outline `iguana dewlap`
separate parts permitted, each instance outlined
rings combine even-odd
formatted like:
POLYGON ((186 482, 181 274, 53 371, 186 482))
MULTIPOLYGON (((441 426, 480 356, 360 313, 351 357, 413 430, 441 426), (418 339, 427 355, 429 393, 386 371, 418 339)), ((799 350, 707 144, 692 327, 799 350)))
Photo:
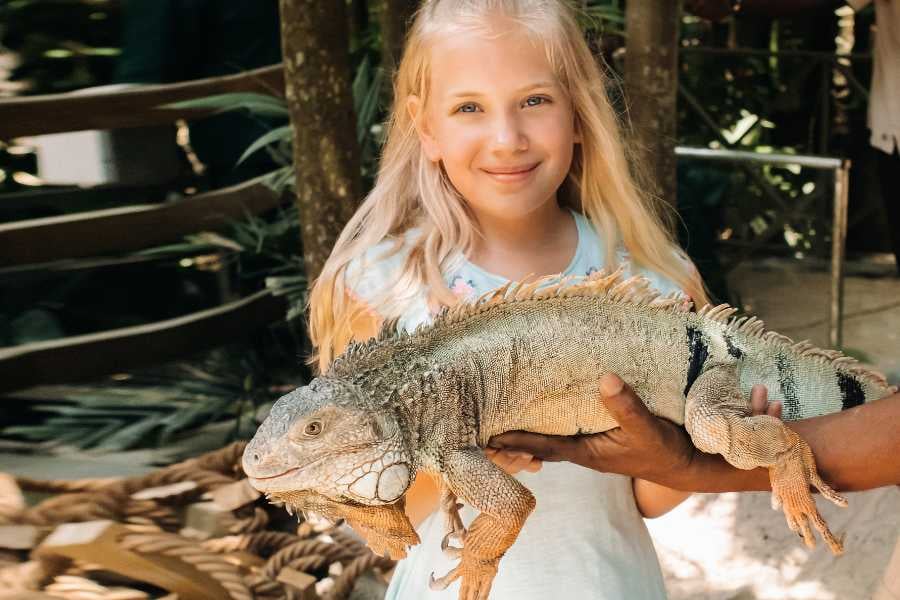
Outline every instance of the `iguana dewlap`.
POLYGON ((347 519, 376 551, 398 557, 419 540, 402 510, 403 496, 418 470, 434 474, 442 482, 441 505, 447 518, 448 535, 443 548, 460 556, 460 565, 434 584, 442 587, 462 577, 460 599, 486 599, 500 559, 513 542, 536 502, 529 491, 495 465, 481 451, 491 436, 513 429, 565 436, 607 430, 617 425, 599 401, 599 377, 612 371, 629 383, 653 413, 684 425, 695 445, 702 451, 721 454, 737 468, 769 467, 774 503, 783 507, 789 526, 812 545, 811 522, 836 554, 842 547, 819 515, 808 487, 813 484, 827 499, 842 505, 846 502, 819 478, 809 446, 777 418, 751 415, 749 392, 753 384, 767 385, 770 400, 782 400, 784 419, 798 419, 845 409, 891 393, 883 377, 858 366, 853 359, 769 332, 754 318, 730 319, 735 310, 724 305, 694 313, 677 297, 660 298, 643 278, 622 279, 620 272, 595 274, 577 284, 539 282, 503 288, 473 304, 452 308, 413 333, 396 333, 396 323, 387 324, 378 338, 350 347, 323 376, 279 399, 245 451, 242 464, 254 487, 296 508, 347 519), (466 532, 459 518, 457 497, 481 512, 466 532), (463 541, 462 551, 446 544, 453 535, 463 541))

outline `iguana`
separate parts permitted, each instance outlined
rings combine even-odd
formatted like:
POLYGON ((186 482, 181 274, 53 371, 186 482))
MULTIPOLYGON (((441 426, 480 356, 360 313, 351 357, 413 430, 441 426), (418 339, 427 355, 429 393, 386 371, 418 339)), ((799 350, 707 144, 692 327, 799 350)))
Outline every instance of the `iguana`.
POLYGON ((396 322, 387 323, 375 339, 351 345, 324 374, 278 400, 243 454, 243 467, 254 487, 289 506, 347 520, 376 552, 402 558, 407 546, 420 542, 403 511, 403 496, 418 470, 438 477, 448 533, 441 546, 461 562, 432 586, 440 589, 461 577, 460 599, 486 599, 501 558, 514 541, 536 502, 526 487, 492 463, 482 451, 492 436, 512 429, 560 435, 606 431, 618 425, 598 401, 600 376, 613 371, 630 384, 652 413, 684 426, 698 450, 720 454, 738 469, 769 468, 775 506, 782 506, 790 528, 814 545, 809 519, 835 554, 843 548, 819 514, 808 487, 813 484, 826 498, 844 507, 847 502, 819 477, 810 447, 778 418, 750 415, 750 388, 757 383, 767 385, 770 399, 783 401, 783 417, 788 420, 835 412, 892 393, 883 376, 862 368, 851 358, 767 331, 756 317, 732 318, 736 309, 723 304, 693 312, 682 297, 658 295, 644 278, 624 278, 621 271, 596 273, 580 282, 542 280, 508 285, 474 302, 446 309, 431 322, 409 333, 397 331, 396 322), (457 497, 481 512, 465 531, 458 513, 457 497), (464 542, 461 549, 448 544, 452 537, 464 542))

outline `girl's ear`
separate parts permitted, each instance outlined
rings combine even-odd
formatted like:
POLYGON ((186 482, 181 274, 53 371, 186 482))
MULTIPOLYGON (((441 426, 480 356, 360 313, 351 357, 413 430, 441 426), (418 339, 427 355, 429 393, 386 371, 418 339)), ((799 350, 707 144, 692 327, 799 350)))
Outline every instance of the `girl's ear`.
POLYGON ((423 150, 430 161, 435 162, 439 162, 441 158, 440 151, 436 141, 431 134, 428 124, 425 112, 425 108, 420 98, 415 95, 410 95, 407 99, 406 108, 413 123, 420 141, 423 150))

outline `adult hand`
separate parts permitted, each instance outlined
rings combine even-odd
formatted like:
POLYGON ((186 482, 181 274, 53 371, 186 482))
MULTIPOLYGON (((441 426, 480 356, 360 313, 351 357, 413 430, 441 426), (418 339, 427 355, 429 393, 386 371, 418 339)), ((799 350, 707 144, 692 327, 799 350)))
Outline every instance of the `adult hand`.
MULTIPOLYGON (((490 439, 489 447, 522 451, 540 460, 572 462, 599 471, 617 473, 650 480, 666 485, 673 485, 675 476, 686 471, 697 451, 683 428, 667 420, 653 416, 631 388, 615 375, 607 375, 601 381, 602 401, 619 424, 617 428, 602 433, 573 436, 549 436, 525 432, 508 432, 490 439)), ((765 386, 755 386, 751 396, 753 413, 780 416, 781 403, 768 404, 765 386)))

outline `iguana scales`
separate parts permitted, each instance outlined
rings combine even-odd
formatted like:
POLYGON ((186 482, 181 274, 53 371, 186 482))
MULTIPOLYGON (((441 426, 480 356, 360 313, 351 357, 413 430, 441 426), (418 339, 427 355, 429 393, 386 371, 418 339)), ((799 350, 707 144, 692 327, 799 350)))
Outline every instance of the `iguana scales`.
POLYGON ((683 425, 699 450, 720 454, 737 468, 769 467, 774 503, 783 507, 789 526, 812 545, 811 521, 835 554, 842 548, 818 513, 808 487, 813 485, 832 502, 845 506, 846 501, 819 478, 809 446, 776 417, 751 415, 749 392, 754 383, 767 385, 770 399, 783 401, 783 417, 788 420, 835 412, 891 393, 883 376, 864 369, 849 357, 766 331, 755 317, 731 318, 736 309, 723 305, 693 311, 677 296, 660 297, 643 278, 624 279, 620 272, 594 274, 577 283, 543 280, 508 285, 470 304, 446 309, 433 322, 410 333, 397 332, 396 322, 386 324, 377 338, 350 346, 323 375, 278 400, 243 454, 243 466, 253 486, 289 506, 347 520, 377 552, 403 557, 407 546, 419 541, 403 510, 403 496, 418 470, 433 473, 441 483, 441 504, 449 531, 441 546, 461 560, 451 572, 431 584, 441 588, 462 577, 460 599, 486 599, 500 559, 513 543, 536 501, 520 482, 493 464, 482 451, 491 436, 514 429, 560 435, 605 431, 617 424, 599 402, 599 377, 612 371, 629 383, 653 413, 683 425), (481 512, 465 531, 458 513, 457 497, 481 512), (461 549, 447 545, 452 536, 464 542, 461 549))

